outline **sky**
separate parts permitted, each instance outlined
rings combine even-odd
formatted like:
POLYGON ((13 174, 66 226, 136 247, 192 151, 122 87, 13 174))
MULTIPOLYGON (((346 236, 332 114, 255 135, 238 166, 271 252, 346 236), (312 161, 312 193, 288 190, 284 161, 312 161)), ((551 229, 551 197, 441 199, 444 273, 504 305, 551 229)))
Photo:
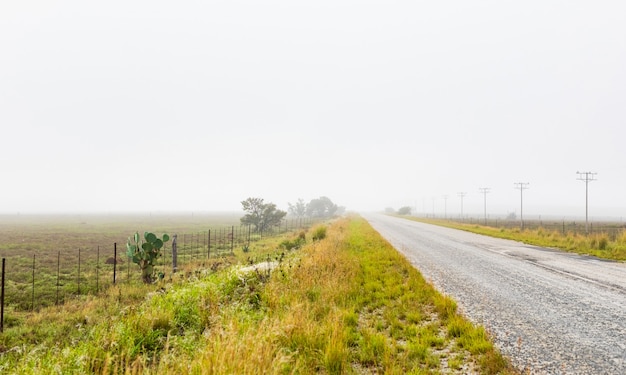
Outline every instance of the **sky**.
POLYGON ((459 216, 462 191, 464 215, 484 215, 485 202, 479 188, 489 188, 486 204, 488 216, 521 212, 526 216, 585 216, 585 184, 576 172, 595 172, 589 185, 588 204, 590 218, 626 216, 626 1, 355 1, 133 1, 9 0, 0 2, 0 172, 0 213, 66 213, 75 212, 234 211, 249 197, 260 197, 286 210, 288 203, 325 196, 355 212, 410 206, 425 214, 459 216), (522 198, 514 183, 529 183, 522 198))

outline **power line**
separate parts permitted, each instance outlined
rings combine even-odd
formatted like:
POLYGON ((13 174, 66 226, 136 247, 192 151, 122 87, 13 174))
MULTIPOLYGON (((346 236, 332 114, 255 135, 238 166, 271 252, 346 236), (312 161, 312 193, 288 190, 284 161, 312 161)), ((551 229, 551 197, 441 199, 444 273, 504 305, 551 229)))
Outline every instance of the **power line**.
POLYGON ((528 187, 529 183, 519 182, 515 183, 514 184, 515 188, 520 190, 520 214, 521 230, 525 229, 524 228, 523 213, 523 190, 528 189, 528 187))
POLYGON ((479 188, 479 190, 484 196, 484 219, 485 225, 487 224, 486 203, 486 197, 488 193, 489 193, 491 189, 487 187, 481 187, 483 188, 479 188))
POLYGON ((580 172, 576 171, 577 175, 578 175, 577 180, 580 180, 585 182, 586 192, 585 197, 586 195, 585 202, 585 215, 586 219, 585 224, 585 232, 588 233, 588 185, 590 181, 595 181, 595 175, 598 173, 592 172, 580 172))

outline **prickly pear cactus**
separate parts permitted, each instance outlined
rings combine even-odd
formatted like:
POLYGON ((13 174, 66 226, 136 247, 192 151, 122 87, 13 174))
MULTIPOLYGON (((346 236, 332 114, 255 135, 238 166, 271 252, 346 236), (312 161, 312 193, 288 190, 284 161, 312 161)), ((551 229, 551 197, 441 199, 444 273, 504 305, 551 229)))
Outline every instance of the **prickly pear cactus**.
POLYGON ((128 238, 127 247, 127 254, 133 262, 139 265, 142 273, 142 279, 144 283, 152 283, 154 280, 154 267, 157 259, 161 254, 161 250, 165 242, 169 241, 169 237, 167 234, 163 234, 162 238, 158 238, 154 233, 145 232, 142 239, 137 231, 134 236, 128 238))

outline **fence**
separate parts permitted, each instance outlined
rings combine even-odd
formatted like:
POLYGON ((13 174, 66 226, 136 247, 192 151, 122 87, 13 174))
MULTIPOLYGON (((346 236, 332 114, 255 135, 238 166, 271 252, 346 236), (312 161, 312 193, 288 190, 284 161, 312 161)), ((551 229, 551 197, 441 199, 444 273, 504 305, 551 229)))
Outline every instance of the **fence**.
MULTIPOLYGON (((63 251, 34 253, 30 255, 20 254, 2 258, 2 278, 0 298, 0 331, 3 327, 5 306, 15 310, 30 311, 53 305, 61 304, 67 299, 82 295, 97 294, 112 285, 120 283, 142 282, 138 266, 131 261, 126 253, 126 240, 111 244, 63 251)), ((262 232, 253 232, 250 226, 233 226, 214 228, 201 232, 177 234, 176 262, 179 269, 187 264, 219 257, 233 253, 235 248, 239 248, 266 237, 275 236, 312 225, 312 218, 285 220, 279 225, 262 232)), ((163 277, 172 278, 174 261, 172 249, 172 239, 163 248, 162 255, 157 262, 158 271, 163 273, 163 277)))
MULTIPOLYGON (((621 222, 589 222, 588 232, 584 221, 580 222, 569 220, 554 221, 546 220, 524 220, 524 229, 532 230, 541 228, 548 231, 557 231, 563 234, 569 233, 582 235, 589 234, 606 234, 610 240, 614 240, 620 236, 626 229, 626 224, 621 222)), ((498 228, 520 228, 521 224, 520 220, 499 219, 490 219, 470 218, 463 218, 449 219, 450 221, 488 226, 498 228)))

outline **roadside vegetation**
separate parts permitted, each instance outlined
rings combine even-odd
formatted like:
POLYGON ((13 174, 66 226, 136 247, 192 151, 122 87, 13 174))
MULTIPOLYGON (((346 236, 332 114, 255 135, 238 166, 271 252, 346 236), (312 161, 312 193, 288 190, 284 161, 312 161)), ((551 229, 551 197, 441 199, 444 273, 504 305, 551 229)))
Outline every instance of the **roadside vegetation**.
POLYGON ((438 293, 407 260, 377 234, 362 218, 346 218, 278 238, 268 238, 207 263, 188 264, 171 280, 162 280, 152 284, 125 284, 112 286, 99 296, 84 296, 38 312, 9 314, 4 334, 0 334, 0 374, 76 373, 123 374, 155 373, 226 374, 304 374, 315 373, 338 374, 438 374, 508 374, 514 372, 503 357, 496 351, 484 329, 473 325, 457 313, 455 301, 438 293))
POLYGON ((496 228, 489 226, 463 223, 447 220, 427 219, 403 216, 403 218, 437 225, 500 238, 513 240, 536 246, 560 249, 566 251, 586 255, 592 255, 601 258, 622 261, 626 261, 626 230, 622 230, 617 235, 603 232, 598 233, 584 234, 568 231, 564 233, 563 231, 546 229, 541 227, 532 229, 508 228, 496 228))

